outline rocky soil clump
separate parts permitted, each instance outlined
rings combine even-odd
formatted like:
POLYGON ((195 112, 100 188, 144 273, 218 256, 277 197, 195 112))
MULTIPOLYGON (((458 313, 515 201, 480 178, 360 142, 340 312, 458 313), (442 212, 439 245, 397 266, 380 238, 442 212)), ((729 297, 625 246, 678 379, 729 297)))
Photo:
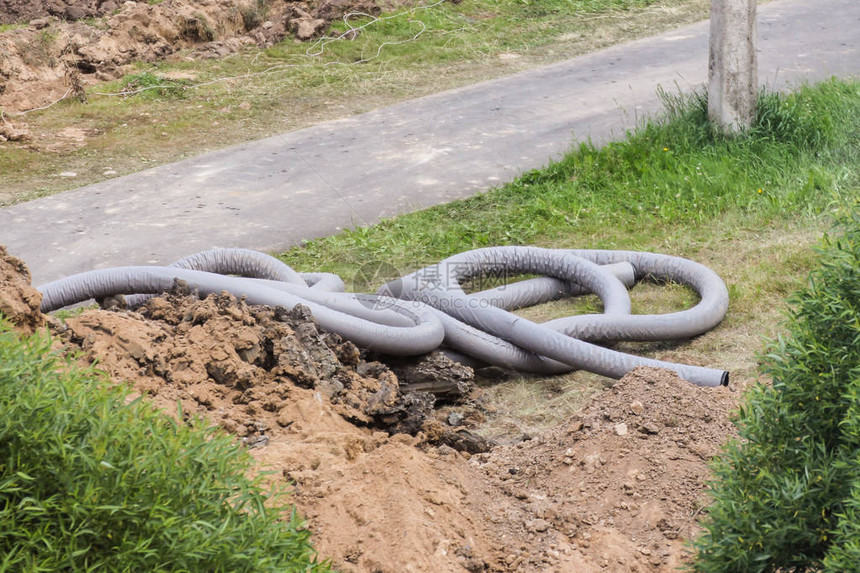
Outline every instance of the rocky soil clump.
POLYGON ((89 310, 65 320, 61 335, 67 347, 78 347, 114 380, 126 382, 169 412, 180 407, 184 415, 203 415, 250 443, 265 443, 273 432, 291 428, 296 422, 290 416, 293 394, 311 394, 336 414, 354 425, 416 434, 433 415, 434 396, 419 392, 401 393, 399 380, 383 363, 365 360, 357 346, 335 334, 320 330, 305 307, 290 309, 248 305, 227 292, 200 300, 180 284, 168 295, 149 299, 139 310, 89 310))
POLYGON ((40 311, 41 295, 30 283, 31 276, 29 270, 24 262, 8 253, 5 247, 0 244, 0 315, 4 316, 12 325, 26 334, 32 334, 45 323, 44 318, 40 311))
POLYGON ((0 34, 0 107, 7 112, 18 112, 46 105, 64 96, 73 96, 84 100, 86 86, 118 78, 127 73, 134 62, 150 62, 167 58, 182 50, 191 50, 196 57, 222 57, 251 45, 267 47, 289 36, 307 41, 324 33, 331 21, 353 11, 379 15, 380 5, 374 0, 166 0, 155 4, 143 1, 81 0, 73 2, 22 0, 0 0, 0 24, 23 23, 0 34))

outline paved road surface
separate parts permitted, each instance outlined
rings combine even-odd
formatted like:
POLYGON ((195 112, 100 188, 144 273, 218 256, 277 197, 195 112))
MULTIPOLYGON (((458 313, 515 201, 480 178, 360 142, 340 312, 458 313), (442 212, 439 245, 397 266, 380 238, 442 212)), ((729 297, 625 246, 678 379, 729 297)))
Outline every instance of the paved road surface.
MULTIPOLYGON (((656 87, 688 90, 706 82, 708 50, 707 21, 556 64, 238 146, 0 210, 0 243, 29 264, 36 284, 85 270, 131 264, 165 264, 196 251, 216 247, 241 247, 272 251, 354 225, 370 224, 385 217, 474 194, 500 184, 565 152, 575 140, 603 141, 620 136, 640 117, 659 109, 656 87)), ((784 88, 804 80, 860 75, 860 2, 856 0, 777 0, 759 7, 759 79, 770 88, 784 88)))

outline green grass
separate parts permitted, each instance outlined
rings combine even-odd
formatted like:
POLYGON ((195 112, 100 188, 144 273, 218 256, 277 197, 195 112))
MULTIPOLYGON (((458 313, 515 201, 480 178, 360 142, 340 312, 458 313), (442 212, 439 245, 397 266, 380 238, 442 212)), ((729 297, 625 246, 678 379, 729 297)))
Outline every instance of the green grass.
POLYGON ((307 532, 281 492, 265 492, 261 476, 249 478, 254 463, 235 439, 197 421, 182 424, 157 412, 140 398, 128 404, 128 390, 111 386, 98 374, 53 355, 49 338, 37 335, 23 340, 0 319, 0 571, 270 571, 309 572, 329 569, 315 563, 307 532))
POLYGON ((190 84, 189 80, 166 78, 147 71, 139 73, 125 76, 120 83, 121 87, 118 93, 127 94, 127 97, 133 97, 137 96, 145 98, 178 98, 185 95, 185 88, 190 84))
MULTIPOLYGON (((335 23, 327 36, 336 37, 369 23, 368 33, 362 33, 349 42, 335 42, 319 41, 306 52, 315 53, 324 45, 323 60, 349 63, 379 56, 383 62, 396 61, 398 66, 433 65, 483 57, 500 52, 530 50, 558 42, 559 36, 572 30, 583 29, 582 17, 621 16, 645 9, 656 4, 672 4, 653 0, 540 0, 465 0, 460 4, 428 2, 423 3, 427 8, 417 7, 407 12, 386 15, 372 22, 367 18, 335 23), (414 43, 400 43, 423 31, 421 41, 414 43), (384 42, 388 44, 382 53, 378 49, 384 42)), ((272 54, 296 54, 294 45, 282 44, 272 54)))

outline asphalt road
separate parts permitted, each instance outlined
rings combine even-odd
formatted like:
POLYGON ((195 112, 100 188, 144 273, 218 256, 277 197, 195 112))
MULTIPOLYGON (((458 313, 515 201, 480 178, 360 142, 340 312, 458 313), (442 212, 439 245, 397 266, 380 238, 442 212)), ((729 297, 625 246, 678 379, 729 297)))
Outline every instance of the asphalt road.
MULTIPOLYGON (((564 62, 241 145, 0 210, 0 243, 27 262, 37 284, 86 270, 132 264, 166 264, 185 255, 215 247, 238 247, 274 251, 351 226, 370 224, 382 218, 479 193, 559 156, 578 140, 601 142, 622 136, 641 117, 660 109, 657 88, 691 90, 707 81, 708 22, 702 22, 646 39, 632 42, 564 62)), ((762 84, 776 90, 829 76, 860 76, 860 3, 856 0, 776 0, 759 7, 759 77, 762 84)))

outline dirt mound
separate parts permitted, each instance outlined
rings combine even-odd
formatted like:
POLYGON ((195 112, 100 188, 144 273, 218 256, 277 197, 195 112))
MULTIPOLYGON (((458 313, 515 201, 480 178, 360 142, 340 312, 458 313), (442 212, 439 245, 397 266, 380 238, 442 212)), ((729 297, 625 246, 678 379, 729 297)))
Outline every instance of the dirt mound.
POLYGON ((247 45, 269 46, 290 34, 304 41, 321 34, 331 21, 350 11, 379 14, 379 5, 372 0, 275 0, 268 2, 253 0, 166 0, 160 3, 83 0, 73 3, 0 0, 5 21, 29 21, 29 26, 0 33, 0 106, 8 112, 21 111, 50 103, 67 94, 84 98, 84 88, 89 85, 122 77, 132 62, 149 62, 167 58, 180 50, 193 49, 198 57, 222 57, 247 45))
MULTIPOLYGON (((386 365, 369 360, 352 343, 320 330, 301 307, 291 310, 249 305, 227 293, 198 300, 179 285, 166 296, 150 299, 138 313, 123 309, 86 311, 64 323, 49 321, 62 343, 172 414, 201 415, 239 437, 262 466, 293 490, 297 508, 308 520, 319 552, 343 572, 577 571, 670 572, 685 562, 685 540, 696 532, 709 460, 734 429, 728 420, 737 395, 726 388, 697 388, 668 371, 645 368, 634 371, 560 426, 516 444, 473 455, 463 445, 470 432, 479 431, 484 412, 457 411, 457 417, 434 411, 434 397, 422 392, 404 392, 399 379, 386 365)), ((25 265, 0 248, 0 310, 29 332, 43 322, 25 265)), ((466 373, 436 357, 416 365, 412 387, 436 383, 448 369, 452 372, 448 386, 474 390, 466 373)), ((400 363, 395 368, 405 377, 410 370, 400 363)))
MULTIPOLYGON (((200 301, 179 287, 166 296, 149 300, 140 312, 91 310, 66 320, 62 336, 68 347, 79 348, 114 380, 124 381, 163 409, 176 415, 178 403, 184 416, 202 415, 240 437, 263 466, 273 469, 294 486, 296 503, 317 534, 316 544, 323 555, 335 557, 343 571, 462 571, 466 558, 453 552, 455 547, 471 547, 469 557, 489 553, 490 544, 477 519, 458 511, 463 494, 456 485, 471 469, 451 446, 441 447, 448 457, 428 456, 419 448, 436 449, 432 444, 457 442, 458 431, 433 416, 434 396, 421 392, 402 393, 398 378, 382 363, 364 360, 356 346, 336 335, 320 331, 302 307, 290 310, 248 305, 227 293, 200 301), (451 554, 438 548, 443 539, 451 544, 451 554), (401 547, 391 551, 392 536, 396 536, 401 547)), ((428 373, 438 378, 445 359, 437 355, 416 365, 416 384, 427 383, 428 373)), ((463 367, 449 366, 453 374, 450 386, 470 385, 463 367)))
POLYGON ((516 570, 599 571, 674 571, 685 559, 683 540, 695 533, 697 517, 705 502, 701 495, 708 476, 707 462, 734 430, 727 416, 736 403, 735 393, 725 388, 700 388, 683 381, 670 371, 651 368, 638 368, 602 394, 573 419, 547 433, 513 446, 499 447, 492 452, 472 459, 510 501, 487 510, 486 519, 495 524, 504 539, 518 540, 503 561, 516 570))
POLYGON ((0 313, 10 321, 13 326, 28 334, 32 333, 44 324, 44 318, 40 311, 41 295, 30 283, 31 276, 29 270, 24 262, 8 254, 4 246, 0 245, 0 313))
POLYGON ((551 431, 514 446, 496 447, 491 453, 469 456, 447 447, 411 446, 407 438, 377 442, 354 457, 337 453, 339 442, 321 438, 326 445, 334 445, 334 455, 321 447, 308 457, 301 444, 272 445, 257 458, 273 467, 294 467, 285 473, 296 485, 296 502, 309 519, 322 554, 333 558, 337 569, 348 572, 451 571, 552 571, 556 572, 629 571, 675 571, 686 560, 685 541, 696 532, 696 520, 705 502, 702 495, 708 474, 707 462, 733 429, 726 416, 735 403, 735 394, 726 389, 698 389, 666 370, 639 369, 593 401, 578 417, 551 431))
POLYGON ((400 394, 398 380, 383 364, 363 361, 356 346, 337 335, 320 331, 303 306, 292 310, 248 305, 227 293, 199 300, 179 287, 165 297, 151 298, 139 312, 92 310, 66 320, 63 338, 98 360, 99 366, 115 380, 125 381, 166 410, 174 411, 178 402, 185 415, 205 415, 248 442, 261 443, 296 423, 284 410, 292 408, 294 394, 306 389, 317 402, 325 402, 331 411, 355 425, 392 428, 394 432, 401 426, 419 428, 434 402, 431 397, 425 410, 412 407, 421 397, 400 394))

